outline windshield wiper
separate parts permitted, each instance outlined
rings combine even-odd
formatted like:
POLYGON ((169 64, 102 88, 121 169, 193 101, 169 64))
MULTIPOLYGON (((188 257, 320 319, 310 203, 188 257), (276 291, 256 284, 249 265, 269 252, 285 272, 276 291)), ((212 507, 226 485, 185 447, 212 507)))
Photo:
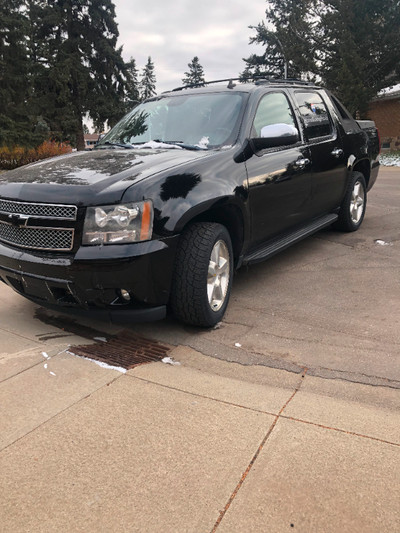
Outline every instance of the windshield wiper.
POLYGON ((203 150, 207 148, 202 148, 201 146, 197 145, 188 144, 183 141, 166 141, 159 139, 155 139, 154 142, 159 142, 164 144, 178 146, 184 149, 191 150, 203 150))
MULTIPOLYGON (((158 143, 160 144, 159 148, 162 148, 162 145, 167 145, 179 147, 183 149, 190 150, 204 150, 208 148, 197 145, 188 144, 182 141, 166 141, 159 139, 153 139, 155 140, 145 142, 128 144, 118 142, 114 142, 108 141, 102 142, 95 146, 95 149, 105 149, 109 147, 114 148, 119 148, 132 149, 145 147, 148 148, 151 143, 158 143)), ((157 148, 157 146, 154 147, 157 148)))
POLYGON ((127 149, 131 149, 134 147, 130 144, 121 143, 117 142, 106 141, 101 143, 100 143, 94 148, 102 148, 103 146, 112 147, 123 148, 127 149))

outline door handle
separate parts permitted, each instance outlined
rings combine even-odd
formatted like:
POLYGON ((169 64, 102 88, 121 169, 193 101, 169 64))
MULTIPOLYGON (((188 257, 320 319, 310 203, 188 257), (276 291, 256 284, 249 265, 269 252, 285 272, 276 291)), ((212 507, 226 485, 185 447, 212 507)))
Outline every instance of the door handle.
POLYGON ((298 169, 304 169, 310 162, 311 161, 307 158, 300 158, 294 162, 294 167, 298 169))
POLYGON ((331 152, 332 153, 330 154, 337 158, 338 158, 344 154, 342 153, 344 153, 342 149, 338 148, 337 148, 335 149, 331 152))

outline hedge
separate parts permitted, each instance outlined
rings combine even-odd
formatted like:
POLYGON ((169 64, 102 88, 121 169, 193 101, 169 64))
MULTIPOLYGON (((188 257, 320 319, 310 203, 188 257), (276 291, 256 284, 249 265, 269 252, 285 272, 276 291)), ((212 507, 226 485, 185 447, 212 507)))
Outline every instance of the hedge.
POLYGON ((20 166, 50 157, 68 153, 72 151, 71 146, 67 143, 62 143, 48 140, 44 142, 36 148, 31 148, 31 149, 20 146, 9 147, 5 146, 0 147, 0 169, 9 170, 16 168, 20 166))

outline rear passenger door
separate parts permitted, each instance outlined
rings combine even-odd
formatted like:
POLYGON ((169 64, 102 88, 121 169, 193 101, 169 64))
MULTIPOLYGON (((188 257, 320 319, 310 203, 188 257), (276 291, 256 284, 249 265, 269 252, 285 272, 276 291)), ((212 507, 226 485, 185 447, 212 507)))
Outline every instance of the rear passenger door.
POLYGON ((294 92, 294 98, 299 110, 306 139, 310 150, 311 164, 311 193, 310 216, 313 217, 330 212, 340 205, 345 189, 347 172, 345 155, 342 146, 341 138, 324 101, 322 96, 328 98, 325 94, 310 90, 302 89, 294 92))

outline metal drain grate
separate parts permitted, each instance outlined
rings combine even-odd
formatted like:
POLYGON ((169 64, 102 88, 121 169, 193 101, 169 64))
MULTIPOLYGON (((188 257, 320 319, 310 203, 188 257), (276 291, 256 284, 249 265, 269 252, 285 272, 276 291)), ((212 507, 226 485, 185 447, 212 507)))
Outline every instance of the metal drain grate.
POLYGON ((111 366, 115 366, 124 368, 128 370, 142 364, 161 360, 168 352, 171 348, 156 341, 152 341, 143 337, 124 331, 106 342, 100 341, 92 345, 74 346, 69 347, 69 351, 77 355, 103 362, 111 366))

